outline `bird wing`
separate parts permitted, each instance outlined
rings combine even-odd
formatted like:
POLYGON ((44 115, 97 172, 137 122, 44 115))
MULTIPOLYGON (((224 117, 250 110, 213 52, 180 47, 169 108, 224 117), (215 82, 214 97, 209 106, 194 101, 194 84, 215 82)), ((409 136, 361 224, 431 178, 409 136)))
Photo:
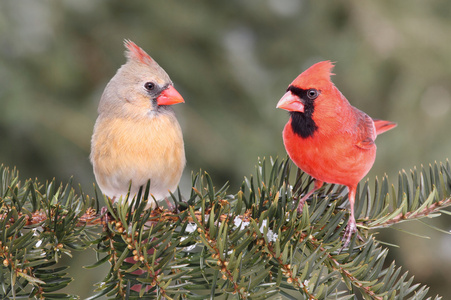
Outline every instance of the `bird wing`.
POLYGON ((354 111, 356 116, 356 133, 357 139, 356 146, 362 149, 370 149, 374 146, 375 142, 374 141, 376 137, 376 129, 374 124, 373 119, 363 112, 355 108, 354 107, 354 111))

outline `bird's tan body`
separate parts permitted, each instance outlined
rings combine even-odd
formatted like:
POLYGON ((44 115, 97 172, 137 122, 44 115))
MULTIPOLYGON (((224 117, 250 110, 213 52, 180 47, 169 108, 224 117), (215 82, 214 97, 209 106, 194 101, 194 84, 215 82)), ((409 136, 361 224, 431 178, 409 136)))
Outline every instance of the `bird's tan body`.
POLYGON ((168 196, 170 191, 174 191, 179 183, 185 163, 185 157, 182 132, 174 114, 170 113, 161 114, 158 118, 152 117, 144 118, 137 120, 129 120, 121 118, 105 117, 100 116, 96 123, 92 140, 92 150, 91 157, 97 182, 101 190, 108 196, 112 198, 124 195, 124 190, 127 190, 131 181, 131 193, 135 194, 141 186, 146 184, 149 179, 151 180, 150 192, 158 200, 168 196))
MULTIPOLYGON (((171 105, 184 102, 183 98, 175 89, 172 82, 167 74, 146 52, 130 41, 125 41, 127 62, 121 67, 107 85, 101 98, 98 109, 98 117, 95 124, 91 144, 91 153, 90 157, 98 186, 105 195, 115 200, 126 196, 130 189, 130 199, 150 180, 150 193, 157 200, 163 199, 176 189, 181 177, 185 164, 185 156, 182 132, 171 105)), ((151 200, 149 206, 155 206, 155 202, 151 200)))

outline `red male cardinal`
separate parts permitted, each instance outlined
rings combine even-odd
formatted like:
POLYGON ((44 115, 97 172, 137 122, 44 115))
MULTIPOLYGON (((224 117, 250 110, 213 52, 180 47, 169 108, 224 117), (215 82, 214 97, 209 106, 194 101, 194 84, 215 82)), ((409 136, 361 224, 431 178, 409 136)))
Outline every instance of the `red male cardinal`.
POLYGON ((322 186, 324 182, 346 185, 349 191, 350 216, 344 237, 344 247, 349 244, 352 234, 357 231, 354 213, 354 206, 357 184, 370 170, 375 160, 376 152, 375 140, 377 135, 396 127, 395 123, 387 121, 373 119, 363 112, 352 106, 330 80, 331 72, 334 65, 329 61, 324 61, 315 64, 298 76, 289 86, 285 94, 278 103, 276 107, 289 111, 291 116, 283 131, 283 141, 288 154, 296 165, 315 179, 314 189, 309 192, 299 201, 298 212, 301 213, 306 199, 322 186))
MULTIPOLYGON (((172 82, 166 72, 143 50, 131 41, 125 40, 127 62, 121 67, 107 85, 102 95, 98 109, 98 117, 96 121, 92 138, 90 159, 92 163, 96 180, 102 192, 112 199, 116 199, 127 194, 131 181, 131 196, 137 193, 140 187, 146 184, 150 178, 150 192, 157 200, 161 200, 175 190, 181 177, 185 164, 185 156, 182 132, 171 105, 184 102, 183 98, 175 89, 172 82)), ((154 200, 148 206, 155 206, 154 200)))

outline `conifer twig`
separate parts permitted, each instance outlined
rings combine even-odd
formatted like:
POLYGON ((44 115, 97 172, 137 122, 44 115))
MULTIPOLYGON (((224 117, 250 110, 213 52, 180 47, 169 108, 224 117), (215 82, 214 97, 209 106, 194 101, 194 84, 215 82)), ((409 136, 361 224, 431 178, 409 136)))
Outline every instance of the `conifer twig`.
POLYGON ((382 228, 388 227, 394 224, 404 221, 423 218, 433 213, 438 212, 442 209, 451 206, 451 198, 438 201, 424 208, 423 210, 403 213, 398 214, 396 217, 389 219, 384 222, 371 227, 371 229, 382 228))

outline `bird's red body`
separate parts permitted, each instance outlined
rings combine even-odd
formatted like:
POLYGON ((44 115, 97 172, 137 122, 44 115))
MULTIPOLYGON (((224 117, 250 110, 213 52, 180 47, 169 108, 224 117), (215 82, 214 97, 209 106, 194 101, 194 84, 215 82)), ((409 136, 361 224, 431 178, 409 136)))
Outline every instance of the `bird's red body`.
POLYGON ((374 142, 377 135, 396 126, 396 124, 388 121, 374 120, 364 113, 352 106, 330 80, 331 72, 333 65, 329 60, 314 65, 297 77, 291 84, 276 107, 290 111, 291 117, 283 131, 284 144, 288 154, 295 164, 305 172, 315 178, 315 188, 300 200, 298 210, 301 211, 306 199, 325 182, 346 185, 349 189, 349 198, 351 205, 351 216, 348 227, 347 240, 356 229, 353 210, 356 189, 359 182, 370 170, 375 160, 376 154, 376 146, 374 142))

